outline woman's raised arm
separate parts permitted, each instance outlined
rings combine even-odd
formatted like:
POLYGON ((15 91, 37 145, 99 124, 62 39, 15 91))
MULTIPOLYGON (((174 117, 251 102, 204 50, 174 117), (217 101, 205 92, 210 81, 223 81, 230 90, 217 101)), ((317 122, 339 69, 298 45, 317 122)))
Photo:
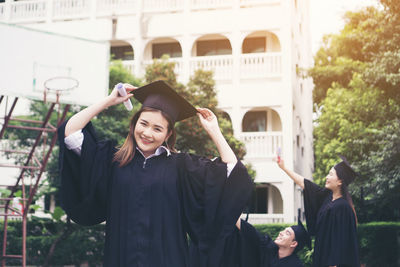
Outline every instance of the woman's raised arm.
POLYGON ((100 101, 96 103, 91 105, 72 116, 68 121, 65 128, 65 137, 66 137, 75 132, 85 127, 86 124, 94 117, 102 111, 110 106, 122 103, 134 95, 129 92, 133 92, 132 91, 137 88, 128 84, 124 84, 125 88, 128 93, 125 97, 120 96, 116 88, 111 92, 111 94, 104 98, 100 101))
POLYGON ((198 116, 203 127, 206 131, 212 140, 215 144, 220 155, 222 161, 226 163, 232 164, 236 164, 237 159, 233 151, 227 142, 222 134, 218 124, 217 118, 213 112, 208 109, 204 108, 197 108, 198 116))
POLYGON ((276 160, 278 165, 293 181, 303 189, 304 189, 304 177, 298 174, 293 171, 290 170, 285 167, 283 159, 278 159, 276 160))

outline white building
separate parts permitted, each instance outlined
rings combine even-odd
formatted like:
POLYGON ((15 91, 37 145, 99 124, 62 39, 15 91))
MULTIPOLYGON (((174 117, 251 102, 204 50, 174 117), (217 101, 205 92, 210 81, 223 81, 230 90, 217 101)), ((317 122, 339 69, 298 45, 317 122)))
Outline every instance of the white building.
POLYGON ((312 81, 301 76, 301 69, 311 67, 312 61, 309 26, 309 0, 283 0, 26 0, 20 1, 6 0, 0 3, 0 22, 20 24, 38 29, 91 39, 110 42, 111 52, 123 60, 136 76, 143 76, 145 65, 164 54, 169 54, 172 60, 177 62, 176 69, 180 81, 185 82, 194 71, 199 68, 214 70, 220 108, 228 114, 232 122, 235 136, 245 142, 247 150, 246 161, 251 163, 257 172, 257 185, 250 217, 250 221, 257 223, 266 222, 292 222, 297 219, 298 209, 302 208, 301 191, 294 184, 277 166, 273 160, 279 147, 287 167, 293 169, 306 177, 311 177, 313 165, 312 134, 312 81))

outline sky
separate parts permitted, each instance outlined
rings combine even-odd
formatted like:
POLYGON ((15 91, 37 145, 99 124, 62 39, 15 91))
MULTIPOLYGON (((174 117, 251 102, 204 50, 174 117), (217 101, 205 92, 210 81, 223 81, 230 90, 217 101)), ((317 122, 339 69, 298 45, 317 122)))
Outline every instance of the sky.
POLYGON ((363 7, 368 6, 378 6, 378 0, 310 0, 310 24, 312 48, 313 55, 318 50, 321 44, 323 35, 333 33, 339 33, 344 25, 343 15, 348 11, 355 11, 363 7))

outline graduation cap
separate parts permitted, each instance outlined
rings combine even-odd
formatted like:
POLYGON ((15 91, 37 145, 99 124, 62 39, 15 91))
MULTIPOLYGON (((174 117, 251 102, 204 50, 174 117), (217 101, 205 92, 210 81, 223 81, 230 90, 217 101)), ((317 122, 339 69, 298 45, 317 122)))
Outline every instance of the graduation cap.
POLYGON ((197 113, 197 110, 185 99, 181 96, 169 85, 164 81, 159 80, 138 88, 133 92, 134 96, 137 100, 143 104, 142 107, 149 107, 155 109, 160 110, 168 114, 173 121, 173 123, 180 121, 193 116, 197 113))
POLYGON ((300 220, 299 218, 298 220, 298 224, 296 225, 291 226, 295 234, 295 238, 298 244, 296 248, 296 251, 300 250, 305 246, 306 246, 311 249, 311 240, 310 236, 300 220))
POLYGON ((351 167, 349 163, 345 157, 340 155, 339 156, 342 160, 342 161, 334 166, 334 168, 336 171, 337 175, 345 184, 347 186, 354 181, 354 180, 357 175, 357 174, 351 167))

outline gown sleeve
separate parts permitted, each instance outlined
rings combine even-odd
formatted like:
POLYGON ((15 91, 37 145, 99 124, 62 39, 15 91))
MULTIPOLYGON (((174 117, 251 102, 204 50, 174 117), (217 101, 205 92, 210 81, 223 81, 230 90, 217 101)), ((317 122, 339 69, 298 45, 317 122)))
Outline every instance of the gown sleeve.
POLYGON ((304 179, 304 192, 303 190, 304 198, 305 215, 306 217, 307 229, 311 235, 315 235, 317 217, 319 209, 320 209, 326 197, 329 196, 330 190, 320 187, 314 183, 309 180, 304 179))
POLYGON ((269 266, 271 259, 272 250, 273 251, 277 249, 273 242, 269 235, 263 235, 259 232, 250 224, 242 220, 241 221, 241 227, 240 231, 241 239, 241 251, 243 266, 252 266, 256 267, 263 266, 269 266))
POLYGON ((105 221, 106 215, 106 202, 109 179, 111 171, 111 158, 113 149, 113 145, 110 141, 106 142, 98 142, 96 136, 94 129, 91 123, 87 124, 82 131, 84 135, 84 139, 80 156, 72 151, 67 149, 64 142, 66 121, 58 129, 58 137, 60 149, 59 154, 59 170, 61 178, 61 187, 60 191, 61 197, 61 206, 69 217, 75 222, 82 225, 93 225, 105 221))
POLYGON ((218 239, 222 239, 231 234, 236 222, 245 206, 252 192, 253 184, 244 165, 238 161, 227 179, 227 165, 219 159, 212 161, 208 159, 188 154, 179 154, 178 161, 180 192, 182 196, 182 202, 187 230, 191 239, 201 251, 205 252, 213 246, 218 239))

